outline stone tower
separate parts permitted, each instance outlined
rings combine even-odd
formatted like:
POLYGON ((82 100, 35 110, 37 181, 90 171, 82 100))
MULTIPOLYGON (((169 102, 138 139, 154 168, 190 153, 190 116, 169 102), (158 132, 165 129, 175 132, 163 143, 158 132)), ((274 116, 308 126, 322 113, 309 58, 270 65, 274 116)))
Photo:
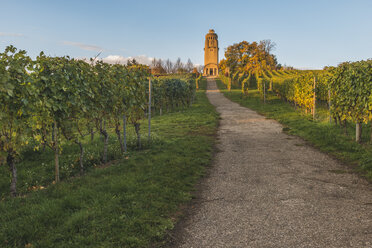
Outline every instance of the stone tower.
POLYGON ((218 75, 218 62, 219 64, 218 55, 219 48, 218 45, 218 37, 214 30, 210 29, 208 33, 205 37, 204 59, 204 69, 203 76, 217 77, 218 75))

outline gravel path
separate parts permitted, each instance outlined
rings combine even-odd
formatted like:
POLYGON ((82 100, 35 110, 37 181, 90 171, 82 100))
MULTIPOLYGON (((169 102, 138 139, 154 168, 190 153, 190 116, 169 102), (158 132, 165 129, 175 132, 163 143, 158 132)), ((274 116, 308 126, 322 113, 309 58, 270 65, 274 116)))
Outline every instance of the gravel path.
POLYGON ((174 246, 188 248, 205 247, 297 247, 372 247, 372 188, 366 181, 351 173, 341 173, 347 168, 328 156, 308 146, 300 139, 283 133, 281 125, 227 99, 218 90, 214 80, 208 80, 208 88, 207 95, 211 103, 215 105, 222 118, 218 134, 218 150, 208 177, 201 182, 201 192, 194 201, 189 214, 176 226, 174 246))

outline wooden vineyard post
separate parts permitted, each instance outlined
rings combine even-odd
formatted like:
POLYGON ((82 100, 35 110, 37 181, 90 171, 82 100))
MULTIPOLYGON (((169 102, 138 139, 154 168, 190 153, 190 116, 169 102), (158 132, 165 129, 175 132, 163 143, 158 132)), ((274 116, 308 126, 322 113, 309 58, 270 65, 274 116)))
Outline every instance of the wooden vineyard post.
POLYGON ((314 75, 313 93, 313 120, 315 120, 316 116, 316 79, 314 75))
POLYGON ((55 183, 59 182, 60 178, 59 167, 59 152, 58 135, 58 128, 57 123, 55 120, 53 127, 54 146, 55 160, 55 183))
POLYGON ((124 138, 123 136, 124 140, 123 138, 124 144, 124 153, 128 152, 127 151, 127 142, 126 127, 126 116, 124 113, 123 118, 123 134, 124 138))
POLYGON ((357 124, 356 122, 356 141, 357 143, 361 143, 361 139, 362 127, 362 123, 358 122, 357 124))
POLYGON ((230 69, 231 68, 227 67, 227 72, 225 73, 225 77, 229 78, 228 79, 227 86, 228 91, 231 91, 231 76, 230 69))
POLYGON ((271 78, 270 83, 270 89, 269 90, 273 91, 273 80, 271 78))
POLYGON ((264 105, 266 102, 266 83, 263 79, 264 83, 263 81, 263 91, 264 101, 264 105))
POLYGON ((328 93, 328 99, 329 113, 329 123, 332 124, 332 120, 331 107, 332 102, 331 101, 331 93, 329 88, 328 93))
POLYGON ((151 137, 151 78, 149 78, 149 98, 148 115, 148 141, 150 145, 151 137))
POLYGON ((242 97, 245 93, 244 87, 245 85, 244 79, 241 84, 241 87, 242 97))
MULTIPOLYGON (((101 118, 100 123, 100 129, 104 129, 103 125, 103 121, 101 118)), ((104 135, 100 132, 101 137, 102 141, 103 143, 104 141, 104 135)))

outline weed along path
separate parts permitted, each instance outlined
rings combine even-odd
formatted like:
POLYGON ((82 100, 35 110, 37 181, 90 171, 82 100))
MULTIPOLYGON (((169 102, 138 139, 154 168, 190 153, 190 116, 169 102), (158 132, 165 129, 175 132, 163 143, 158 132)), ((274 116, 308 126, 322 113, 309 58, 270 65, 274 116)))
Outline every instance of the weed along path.
POLYGON ((207 95, 210 101, 221 115, 220 127, 218 133, 218 149, 208 176, 201 183, 201 191, 192 204, 190 212, 176 227, 173 247, 215 247, 358 247, 372 247, 372 194, 371 185, 355 174, 345 173, 346 167, 326 155, 307 145, 301 139, 282 133, 282 126, 275 121, 266 118, 225 98, 218 90, 214 80, 209 80, 207 95))

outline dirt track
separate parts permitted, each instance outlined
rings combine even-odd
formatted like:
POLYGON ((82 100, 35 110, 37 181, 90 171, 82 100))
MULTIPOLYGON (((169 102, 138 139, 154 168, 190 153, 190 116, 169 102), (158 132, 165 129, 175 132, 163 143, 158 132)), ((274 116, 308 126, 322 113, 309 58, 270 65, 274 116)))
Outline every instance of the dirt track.
POLYGON ((372 194, 371 185, 357 176, 349 173, 340 173, 347 168, 324 154, 308 146, 300 139, 283 133, 281 125, 237 104, 230 101, 219 92, 214 81, 209 79, 207 95, 210 101, 221 115, 220 127, 218 133, 218 152, 215 157, 208 177, 201 182, 201 192, 194 202, 190 212, 176 228, 174 247, 194 248, 199 247, 297 247, 372 247, 372 194))

